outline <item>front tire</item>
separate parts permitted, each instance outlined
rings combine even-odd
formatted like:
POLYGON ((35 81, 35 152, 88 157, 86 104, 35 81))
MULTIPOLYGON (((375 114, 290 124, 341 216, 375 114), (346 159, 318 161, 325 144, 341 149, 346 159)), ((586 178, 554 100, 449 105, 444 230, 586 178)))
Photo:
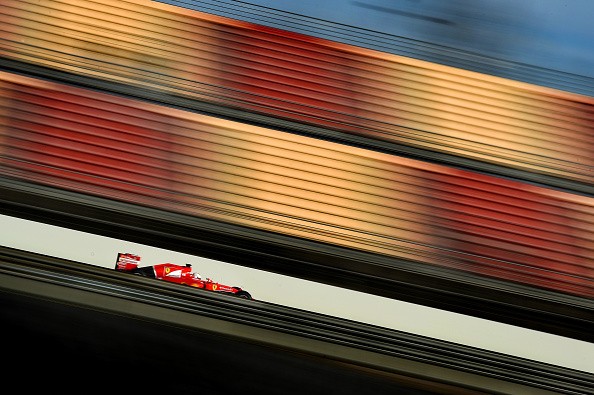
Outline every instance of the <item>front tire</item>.
POLYGON ((245 299, 252 299, 251 295, 246 291, 241 290, 234 295, 237 297, 245 299))

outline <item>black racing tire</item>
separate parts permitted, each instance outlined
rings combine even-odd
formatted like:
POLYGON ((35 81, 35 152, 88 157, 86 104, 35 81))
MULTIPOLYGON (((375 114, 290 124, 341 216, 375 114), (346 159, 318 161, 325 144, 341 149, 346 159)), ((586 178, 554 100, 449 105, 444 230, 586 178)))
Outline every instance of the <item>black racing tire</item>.
POLYGON ((138 275, 143 277, 152 278, 156 278, 154 270, 152 266, 150 266, 146 267, 136 268, 131 271, 132 274, 138 275))
POLYGON ((252 298, 249 292, 242 290, 234 294, 237 297, 245 299, 252 299, 252 298))

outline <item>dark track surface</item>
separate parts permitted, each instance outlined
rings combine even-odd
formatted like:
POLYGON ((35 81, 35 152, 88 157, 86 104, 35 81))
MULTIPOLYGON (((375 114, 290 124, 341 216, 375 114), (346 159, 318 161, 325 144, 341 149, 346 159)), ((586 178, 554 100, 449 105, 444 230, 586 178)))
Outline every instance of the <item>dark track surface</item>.
POLYGON ((249 394, 327 394, 331 393, 350 394, 432 394, 438 392, 407 388, 390 377, 331 361, 197 331, 189 330, 44 300, 0 293, 0 307, 4 334, 13 345, 14 353, 4 354, 12 362, 5 374, 17 374, 19 370, 30 372, 43 372, 43 376, 51 374, 53 379, 40 381, 34 378, 27 385, 27 389, 47 393, 83 393, 90 390, 117 393, 124 391, 155 393, 159 391, 166 393, 211 393, 219 392, 249 394))

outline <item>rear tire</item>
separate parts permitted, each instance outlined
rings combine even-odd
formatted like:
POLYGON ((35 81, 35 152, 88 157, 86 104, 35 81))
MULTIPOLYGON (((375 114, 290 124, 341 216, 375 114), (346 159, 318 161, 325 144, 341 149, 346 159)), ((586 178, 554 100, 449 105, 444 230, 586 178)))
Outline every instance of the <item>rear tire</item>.
POLYGON ((156 278, 154 269, 151 265, 146 267, 136 268, 131 271, 129 271, 133 274, 138 275, 144 277, 152 278, 156 278))

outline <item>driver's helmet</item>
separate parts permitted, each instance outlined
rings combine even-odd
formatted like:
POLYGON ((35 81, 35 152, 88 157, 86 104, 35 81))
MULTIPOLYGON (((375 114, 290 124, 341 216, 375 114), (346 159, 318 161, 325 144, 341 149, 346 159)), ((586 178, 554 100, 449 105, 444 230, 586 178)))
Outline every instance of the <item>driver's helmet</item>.
POLYGON ((193 273, 193 277, 196 279, 200 280, 201 279, 201 275, 198 273, 193 273))

